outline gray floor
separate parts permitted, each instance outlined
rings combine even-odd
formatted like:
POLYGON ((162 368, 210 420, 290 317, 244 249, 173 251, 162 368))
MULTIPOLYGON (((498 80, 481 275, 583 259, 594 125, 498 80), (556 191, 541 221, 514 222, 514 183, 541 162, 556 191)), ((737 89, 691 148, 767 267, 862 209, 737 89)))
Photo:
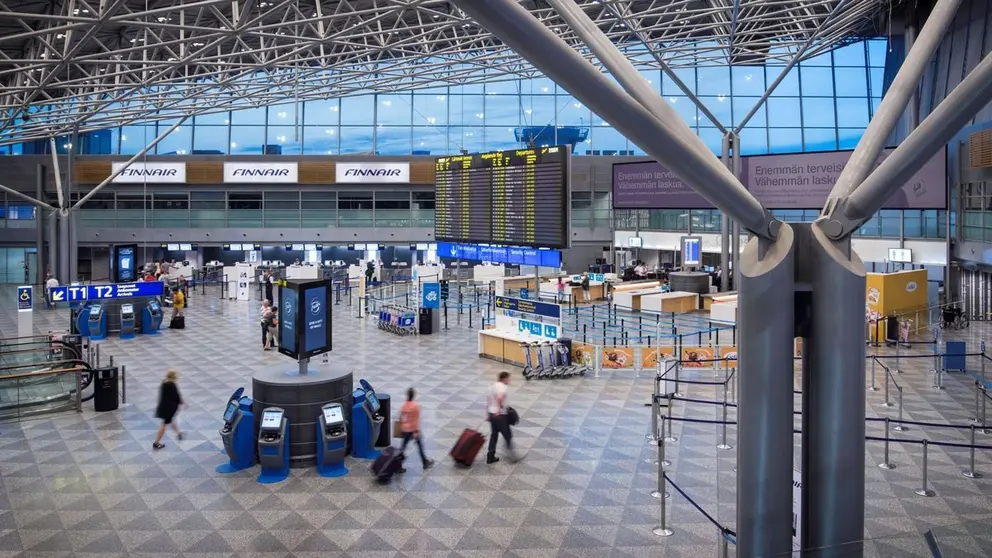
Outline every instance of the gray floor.
MULTIPOLYGON (((499 371, 513 369, 477 357, 476 332, 463 325, 430 337, 401 338, 380 331, 342 306, 336 308, 332 359, 352 366, 384 392, 398 394, 411 384, 420 390, 428 450, 440 463, 425 475, 417 465, 388 487, 372 482, 365 463, 352 462, 349 477, 325 480, 309 470, 294 470, 290 480, 273 486, 256 484, 253 470, 225 477, 213 471, 220 462, 219 417, 229 394, 237 385, 249 388, 252 371, 290 361, 260 349, 256 304, 221 301, 214 295, 192 295, 186 330, 129 341, 103 341, 101 353, 128 367, 128 405, 113 413, 86 412, 0 425, 0 556, 238 556, 411 556, 536 556, 716 556, 718 531, 677 492, 669 501, 671 537, 663 540, 650 532, 658 523, 658 501, 648 495, 657 483, 656 448, 645 442, 650 413, 644 405, 651 383, 648 375, 628 371, 570 380, 525 382, 515 373, 509 399, 523 417, 515 439, 528 455, 522 463, 456 469, 444 455, 462 430, 482 423, 485 390, 499 371), (186 441, 167 440, 166 450, 152 452, 155 401, 159 381, 169 367, 181 371, 181 388, 190 407, 180 415, 186 441)), ((866 546, 869 556, 926 556, 921 531, 936 527, 946 556, 992 556, 992 491, 988 478, 972 480, 961 476, 968 452, 929 448, 931 499, 913 494, 921 479, 921 449, 915 444, 892 445, 893 471, 880 470, 881 445, 869 444, 866 546)), ((719 427, 674 423, 678 442, 668 445, 669 476, 707 511, 733 529, 735 500, 735 450, 717 450, 719 427)), ((943 392, 930 388, 929 359, 903 360, 895 379, 903 389, 905 417, 923 421, 964 423, 971 417, 974 398, 971 381, 958 374, 948 377, 943 392)), ((0 334, 16 335, 13 289, 0 287, 0 334)), ((36 311, 33 318, 36 331, 66 327, 68 311, 36 311)), ((967 432, 915 428, 899 436, 964 442, 967 432)), ((679 403, 673 415, 716 419, 721 411, 715 406, 679 403)), ((867 393, 871 416, 897 416, 897 408, 884 408, 882 390, 867 393)), ((721 395, 714 387, 684 387, 687 397, 717 400, 721 395)), ((990 455, 978 452, 977 469, 992 476, 990 455)), ((966 333, 975 341, 990 330, 976 324, 966 333)), ((686 376, 713 379, 713 371, 686 376)), ((992 435, 979 435, 979 443, 992 443, 992 435)))

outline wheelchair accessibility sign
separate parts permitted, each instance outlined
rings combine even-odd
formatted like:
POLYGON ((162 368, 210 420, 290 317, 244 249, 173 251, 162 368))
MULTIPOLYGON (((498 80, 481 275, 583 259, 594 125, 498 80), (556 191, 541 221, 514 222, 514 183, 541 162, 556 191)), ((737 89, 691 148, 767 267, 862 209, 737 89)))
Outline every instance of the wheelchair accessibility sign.
POLYGON ((18 312, 30 312, 33 308, 33 286, 18 286, 16 292, 17 306, 18 312))

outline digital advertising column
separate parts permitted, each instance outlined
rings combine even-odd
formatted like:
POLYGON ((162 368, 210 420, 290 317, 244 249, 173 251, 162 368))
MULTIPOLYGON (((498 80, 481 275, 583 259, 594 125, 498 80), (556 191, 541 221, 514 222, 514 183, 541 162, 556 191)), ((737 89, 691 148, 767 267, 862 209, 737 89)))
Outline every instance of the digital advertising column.
POLYGON ((279 327, 280 343, 279 352, 297 360, 304 360, 330 351, 332 334, 331 303, 332 290, 328 281, 300 281, 288 280, 279 292, 279 327))

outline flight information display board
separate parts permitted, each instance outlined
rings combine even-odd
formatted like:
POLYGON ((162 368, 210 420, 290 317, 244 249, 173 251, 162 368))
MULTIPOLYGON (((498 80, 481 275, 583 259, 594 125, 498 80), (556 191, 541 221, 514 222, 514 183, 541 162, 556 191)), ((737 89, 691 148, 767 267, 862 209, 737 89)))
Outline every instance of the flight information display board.
POLYGON ((445 241, 553 248, 566 248, 568 244, 568 185, 570 148, 562 146, 448 156, 436 159, 435 182, 436 186, 435 239, 445 241))

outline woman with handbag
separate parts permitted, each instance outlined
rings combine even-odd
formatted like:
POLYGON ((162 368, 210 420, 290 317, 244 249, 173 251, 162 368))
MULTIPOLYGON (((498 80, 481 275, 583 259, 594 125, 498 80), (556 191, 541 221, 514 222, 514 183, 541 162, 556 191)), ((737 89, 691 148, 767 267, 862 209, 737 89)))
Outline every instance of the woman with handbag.
POLYGON ((166 447, 161 442, 167 427, 171 426, 179 440, 183 440, 183 435, 174 419, 181 406, 185 408, 186 404, 182 398, 177 384, 178 380, 178 373, 174 370, 169 370, 160 386, 159 402, 156 411, 156 417, 163 421, 157 432, 153 445, 153 449, 158 450, 166 447))
MULTIPOLYGON (((422 466, 425 471, 434 465, 435 461, 426 457, 423 446, 420 428, 420 423, 421 409, 420 404, 414 401, 415 395, 415 391, 413 387, 406 389, 407 401, 403 403, 400 409, 399 429, 403 439, 400 449, 400 454, 405 459, 405 450, 409 442, 413 440, 416 442, 422 462, 422 466)), ((406 473, 406 468, 400 468, 399 473, 406 473)))

